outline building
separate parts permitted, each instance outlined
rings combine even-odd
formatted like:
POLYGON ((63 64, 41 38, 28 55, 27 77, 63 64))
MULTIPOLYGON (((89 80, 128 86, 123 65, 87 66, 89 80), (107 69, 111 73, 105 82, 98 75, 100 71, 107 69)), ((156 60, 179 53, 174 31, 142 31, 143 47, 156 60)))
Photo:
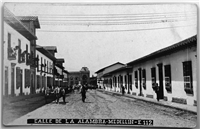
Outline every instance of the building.
POLYGON ((90 72, 88 68, 86 67, 82 67, 80 71, 73 71, 69 72, 68 79, 69 77, 69 86, 72 87, 75 83, 76 85, 80 83, 81 84, 86 84, 87 83, 88 84, 90 76, 90 72))
MULTIPOLYGON (((36 40, 34 39, 33 38, 30 42, 30 53, 28 55, 30 66, 31 82, 31 84, 30 89, 32 94, 35 93, 36 87, 37 86, 35 82, 36 82, 36 70, 35 70, 37 66, 36 50, 36 40)), ((32 32, 35 36, 36 34, 36 29, 39 29, 40 28, 40 24, 37 16, 17 16, 17 18, 32 32)))
POLYGON ((105 76, 102 75, 105 75, 110 72, 122 67, 125 66, 125 65, 119 62, 113 64, 103 68, 95 72, 97 75, 97 83, 98 87, 103 88, 105 83, 107 86, 109 82, 106 81, 109 79, 107 79, 104 81, 105 76))
POLYGON ((111 85, 115 88, 107 88, 107 90, 119 91, 117 84, 118 85, 122 85, 126 87, 126 93, 131 93, 129 94, 136 95, 156 99, 155 86, 157 83, 159 87, 159 98, 164 99, 162 100, 168 101, 185 104, 192 105, 197 105, 197 37, 196 35, 175 44, 152 53, 148 55, 138 59, 132 61, 128 63, 126 67, 118 69, 106 74, 107 79, 111 79, 115 81, 111 85))
POLYGON ((45 47, 39 46, 37 44, 36 49, 36 55, 38 60, 37 64, 36 73, 36 93, 38 93, 43 92, 47 87, 51 87, 53 86, 54 78, 55 80, 54 76, 54 72, 53 69, 55 65, 56 59, 51 53, 44 48, 45 47))
POLYGON ((63 87, 63 83, 64 75, 63 76, 64 66, 63 68, 64 59, 63 58, 59 58, 59 60, 57 57, 54 69, 55 70, 54 74, 55 72, 55 85, 61 87, 63 87))
POLYGON ((63 87, 68 87, 68 76, 69 72, 66 70, 64 70, 63 73, 64 77, 63 82, 63 87))
POLYGON ((11 96, 26 95, 32 93, 34 80, 33 75, 31 69, 31 64, 36 60, 30 56, 31 54, 31 42, 37 40, 37 39, 36 35, 21 21, 5 7, 4 8, 4 33, 3 54, 4 54, 3 59, 3 95, 6 96, 11 96))

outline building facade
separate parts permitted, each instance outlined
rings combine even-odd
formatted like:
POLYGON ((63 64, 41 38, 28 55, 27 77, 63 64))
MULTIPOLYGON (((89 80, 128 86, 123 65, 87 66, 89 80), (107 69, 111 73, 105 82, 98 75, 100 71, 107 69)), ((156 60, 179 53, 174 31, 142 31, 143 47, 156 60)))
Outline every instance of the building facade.
POLYGON ((42 47, 40 46, 36 46, 36 56, 38 59, 36 71, 36 93, 38 93, 42 92, 48 87, 52 87, 53 85, 54 75, 53 77, 54 73, 53 69, 55 64, 56 59, 52 54, 42 47))
POLYGON ((74 85, 82 84, 86 84, 87 83, 88 84, 90 76, 90 72, 88 68, 86 67, 82 67, 80 71, 77 71, 69 72, 68 79, 69 77, 69 86, 72 87, 74 85))
POLYGON ((159 87, 159 92, 158 94, 159 98, 168 101, 197 106, 197 35, 187 39, 166 48, 159 50, 148 55, 133 61, 127 63, 127 68, 125 67, 114 71, 107 74, 107 79, 111 79, 115 81, 112 83, 112 87, 108 86, 107 90, 119 91, 118 84, 125 86, 126 88, 125 92, 130 94, 135 95, 156 99, 155 87, 156 83, 159 87), (130 87, 127 87, 127 82, 129 83, 128 86, 130 87), (128 70, 128 75, 126 74, 128 70))
POLYGON ((3 95, 7 96, 11 95, 12 96, 25 95, 30 94, 32 90, 31 86, 34 81, 31 77, 31 66, 32 58, 30 58, 31 48, 31 41, 35 41, 37 38, 34 33, 30 31, 30 29, 25 26, 20 20, 5 7, 4 8, 4 33, 3 54, 4 54, 3 59, 3 95))
POLYGON ((115 63, 106 67, 103 68, 95 72, 97 75, 97 84, 99 88, 104 88, 106 84, 107 85, 110 84, 106 81, 108 80, 107 78, 104 82, 105 77, 109 77, 107 76, 109 75, 105 76, 105 75, 110 72, 120 68, 125 66, 123 65, 125 64, 123 64, 119 62, 115 63))

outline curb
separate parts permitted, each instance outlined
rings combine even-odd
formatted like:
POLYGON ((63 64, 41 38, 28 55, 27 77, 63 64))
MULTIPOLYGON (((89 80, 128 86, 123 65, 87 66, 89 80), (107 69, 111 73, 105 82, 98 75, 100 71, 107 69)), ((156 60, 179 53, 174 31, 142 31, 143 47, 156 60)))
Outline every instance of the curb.
MULTIPOLYGON (((152 101, 150 101, 140 98, 128 95, 124 94, 124 98, 125 97, 131 98, 143 101, 150 103, 152 103, 158 105, 167 107, 177 109, 183 111, 189 112, 195 114, 197 114, 197 112, 189 110, 174 106, 168 105, 165 104, 152 101)), ((112 93, 108 91, 97 90, 97 91, 108 94, 114 96, 114 95, 121 96, 123 96, 121 94, 117 93, 112 93)))

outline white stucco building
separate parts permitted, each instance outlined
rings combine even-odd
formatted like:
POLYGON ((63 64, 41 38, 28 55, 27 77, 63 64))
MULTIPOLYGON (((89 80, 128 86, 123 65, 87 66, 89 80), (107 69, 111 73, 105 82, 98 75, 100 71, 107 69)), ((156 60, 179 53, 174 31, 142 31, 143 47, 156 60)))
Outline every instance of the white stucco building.
POLYGON ((159 95, 158 93, 159 98, 168 101, 174 102, 191 105, 197 105, 197 36, 193 36, 193 37, 186 39, 171 46, 162 49, 152 53, 148 55, 127 63, 125 67, 116 70, 103 75, 105 79, 109 80, 110 78, 113 83, 112 84, 108 81, 106 90, 110 90, 114 91, 119 92, 121 87, 119 86, 121 85, 125 86, 125 92, 130 94, 135 95, 156 99, 155 84, 157 83, 159 87, 159 95))
POLYGON ((19 19, 6 8, 4 6, 4 20, 3 27, 4 25, 3 49, 3 78, 3 95, 7 96, 9 95, 13 96, 24 95, 30 94, 30 88, 31 82, 35 81, 31 78, 30 66, 31 62, 30 57, 30 42, 37 39, 33 32, 30 31, 19 19))
POLYGON ((38 64, 36 70, 36 85, 37 83, 36 89, 36 93, 39 93, 45 91, 43 90, 47 88, 48 87, 46 86, 51 87, 53 86, 54 78, 53 74, 54 74, 53 70, 56 59, 50 52, 43 47, 41 46, 36 46, 36 56, 38 59, 38 64))
POLYGON ((104 86, 106 85, 103 85, 106 83, 107 85, 107 82, 104 82, 105 77, 102 76, 110 72, 115 70, 124 66, 125 65, 119 62, 116 63, 115 63, 106 67, 103 68, 95 72, 97 75, 97 83, 98 87, 103 88, 105 87, 106 88, 109 88, 104 86))

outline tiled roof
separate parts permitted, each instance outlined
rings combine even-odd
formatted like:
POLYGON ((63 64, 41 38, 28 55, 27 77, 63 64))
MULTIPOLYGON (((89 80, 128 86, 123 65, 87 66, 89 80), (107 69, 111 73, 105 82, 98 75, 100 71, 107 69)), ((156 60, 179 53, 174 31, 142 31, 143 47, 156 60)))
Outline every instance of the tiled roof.
POLYGON ((189 46, 197 45, 197 35, 196 35, 194 36, 193 36, 189 38, 175 44, 165 48, 159 50, 152 53, 141 58, 135 60, 128 63, 127 64, 127 65, 131 65, 141 62, 145 61, 158 57, 172 53, 180 50, 184 48, 191 47, 189 46))
POLYGON ((36 28, 40 28, 40 26, 39 21, 37 16, 17 16, 18 19, 22 21, 34 21, 34 24, 36 28))
POLYGON ((22 22, 11 12, 10 11, 10 10, 5 7, 4 8, 4 12, 3 10, 4 14, 4 18, 3 16, 5 22, 8 24, 17 31, 21 34, 26 38, 29 40, 36 40, 37 38, 22 22))

